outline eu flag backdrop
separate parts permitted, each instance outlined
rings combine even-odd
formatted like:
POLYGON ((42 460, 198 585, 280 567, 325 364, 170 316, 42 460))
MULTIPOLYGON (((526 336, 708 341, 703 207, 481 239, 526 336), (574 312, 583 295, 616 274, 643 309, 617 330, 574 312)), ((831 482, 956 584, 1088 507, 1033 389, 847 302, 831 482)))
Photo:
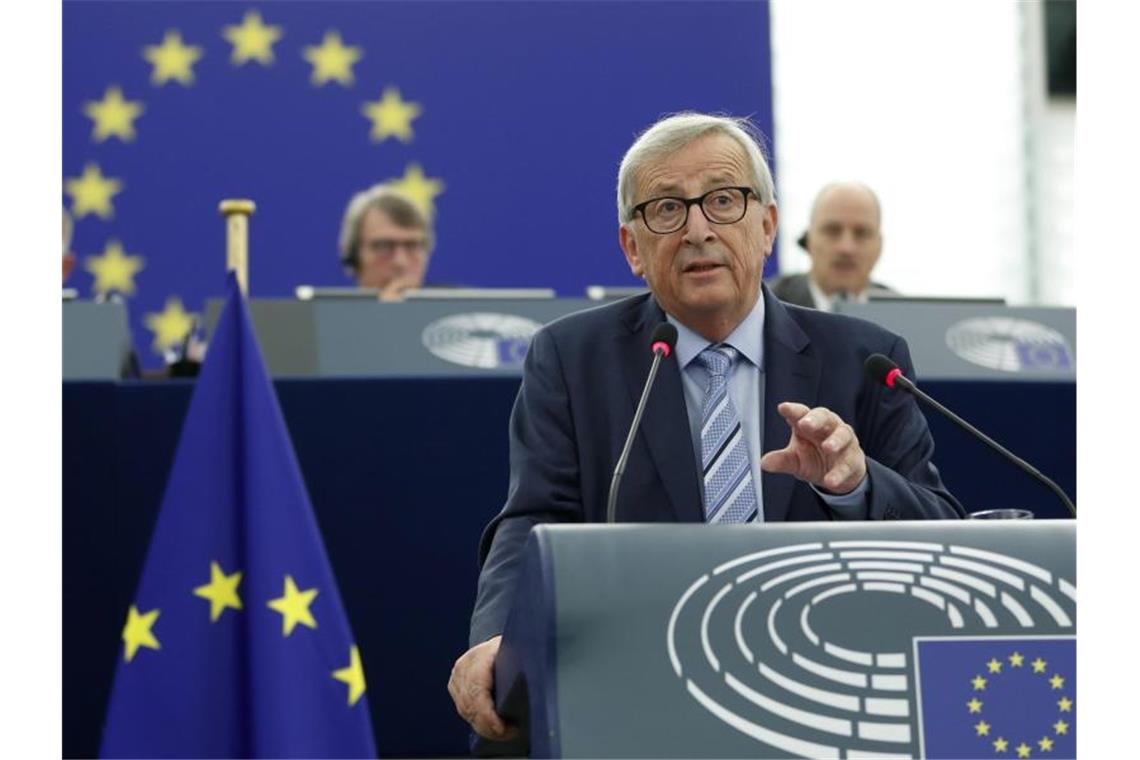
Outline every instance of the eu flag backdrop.
POLYGON ((101 749, 102 757, 375 757, 360 647, 353 638, 278 403, 257 346, 244 302, 231 276, 227 301, 194 392, 139 585, 127 614, 101 749))
POLYGON ((117 292, 127 301, 136 346, 145 364, 153 365, 163 348, 176 345, 207 298, 216 296, 224 261, 224 229, 216 207, 223 197, 251 197, 259 207, 251 222, 251 295, 290 296, 297 284, 348 285, 335 250, 341 215, 350 194, 379 181, 396 180, 434 211, 439 241, 429 271, 429 282, 475 286, 546 286, 577 297, 588 284, 635 285, 618 246, 615 191, 618 162, 635 135, 665 113, 693 109, 751 116, 769 137, 772 130, 768 11, 760 0, 720 0, 329 2, 161 2, 66 0, 63 15, 63 204, 77 217, 73 246, 79 263, 68 283, 84 297, 117 292))

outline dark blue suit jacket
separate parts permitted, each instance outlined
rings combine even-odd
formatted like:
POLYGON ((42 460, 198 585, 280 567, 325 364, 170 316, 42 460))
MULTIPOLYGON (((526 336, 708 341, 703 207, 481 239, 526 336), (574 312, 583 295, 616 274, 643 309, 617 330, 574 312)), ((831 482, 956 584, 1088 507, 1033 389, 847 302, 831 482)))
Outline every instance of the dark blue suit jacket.
MULTIPOLYGON (((510 480, 506 505, 485 529, 480 546, 481 574, 471 629, 472 645, 502 632, 512 597, 522 546, 532 526, 542 522, 604 522, 611 475, 623 445, 651 363, 650 336, 666 315, 650 294, 563 317, 541 329, 534 337, 526 359, 523 381, 510 420, 510 480)), ((925 419, 911 396, 866 381, 862 364, 872 352, 890 356, 910 378, 915 376, 904 339, 864 320, 781 304, 764 285, 765 311, 763 358, 765 373, 763 451, 786 447, 791 432, 775 407, 784 400, 829 408, 853 426, 868 461, 870 519, 962 518, 965 510, 945 488, 931 459, 935 447, 925 419)), ((618 520, 625 522, 702 522, 703 516, 699 476, 677 362, 669 359, 661 368, 630 455, 617 506, 618 520)), ((764 520, 831 520, 831 512, 809 485, 788 475, 763 473, 764 520)))

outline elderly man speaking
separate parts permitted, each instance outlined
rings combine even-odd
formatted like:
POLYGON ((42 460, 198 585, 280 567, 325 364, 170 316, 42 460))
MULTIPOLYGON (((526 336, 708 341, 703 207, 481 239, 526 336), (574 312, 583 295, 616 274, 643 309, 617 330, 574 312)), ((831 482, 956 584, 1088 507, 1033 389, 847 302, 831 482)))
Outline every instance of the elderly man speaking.
POLYGON ((909 375, 914 374, 904 339, 867 322, 779 303, 760 279, 778 227, 772 178, 752 125, 744 120, 686 112, 663 119, 641 134, 623 158, 618 177, 619 240, 633 274, 645 278, 651 293, 559 319, 534 335, 510 423, 510 481, 506 505, 485 530, 480 547, 482 566, 467 652, 456 661, 448 687, 458 711, 482 737, 506 740, 516 731, 494 712, 491 695, 493 665, 516 582, 522 548, 530 528, 542 522, 604 522, 609 482, 650 367, 649 338, 664 320, 677 327, 676 360, 662 366, 629 460, 616 515, 625 522, 657 522, 762 523, 776 521, 960 518, 964 513, 930 461, 934 445, 924 417, 909 394, 893 394, 864 380, 863 363, 872 352, 888 355, 909 375))

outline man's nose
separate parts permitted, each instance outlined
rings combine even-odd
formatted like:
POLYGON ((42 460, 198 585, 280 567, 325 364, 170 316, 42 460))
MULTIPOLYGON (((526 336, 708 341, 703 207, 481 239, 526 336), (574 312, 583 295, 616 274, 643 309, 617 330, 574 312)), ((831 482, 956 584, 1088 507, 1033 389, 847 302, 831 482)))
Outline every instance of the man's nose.
POLYGON ((391 258, 392 263, 406 269, 416 255, 410 246, 400 244, 395 246, 392 253, 391 258))
POLYGON ((844 230, 840 235, 838 241, 838 251, 843 254, 854 255, 858 250, 858 241, 854 230, 844 230))
POLYGON ((683 240, 687 243, 696 244, 707 242, 715 238, 715 234, 700 205, 695 204, 690 206, 684 232, 683 240))

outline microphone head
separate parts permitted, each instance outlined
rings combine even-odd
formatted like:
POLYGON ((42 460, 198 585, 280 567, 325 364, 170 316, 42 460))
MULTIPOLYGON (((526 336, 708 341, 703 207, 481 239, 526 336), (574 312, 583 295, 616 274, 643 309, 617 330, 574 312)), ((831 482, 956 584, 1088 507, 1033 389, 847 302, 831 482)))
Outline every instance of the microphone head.
POLYGON ((864 368, 867 375, 877 383, 886 385, 893 388, 895 379, 901 373, 897 364, 885 355, 876 353, 869 356, 864 363, 864 368))
POLYGON ((651 340, 651 352, 656 353, 661 352, 663 357, 667 358, 673 354, 678 335, 677 330, 672 324, 666 321, 658 325, 654 331, 651 340))

